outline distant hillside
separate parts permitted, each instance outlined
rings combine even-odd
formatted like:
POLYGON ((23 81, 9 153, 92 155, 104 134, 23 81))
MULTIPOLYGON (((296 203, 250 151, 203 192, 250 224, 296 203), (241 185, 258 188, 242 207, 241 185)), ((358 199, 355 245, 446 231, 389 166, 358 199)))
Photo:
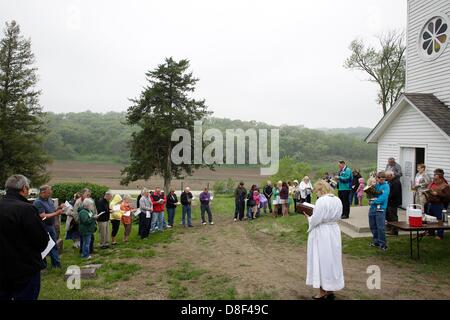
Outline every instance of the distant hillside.
POLYGON ((363 139, 367 137, 367 135, 371 132, 372 128, 358 127, 352 127, 348 128, 332 128, 330 129, 326 128, 322 128, 316 129, 322 131, 323 131, 330 134, 346 134, 351 135, 355 137, 363 139))
MULTIPOLYGON (((48 127, 50 131, 45 142, 45 147, 48 153, 55 159, 113 162, 126 163, 128 159, 128 142, 134 129, 125 125, 125 113, 110 112, 105 114, 88 112, 59 114, 47 113, 48 127)), ((223 132, 227 129, 235 129, 239 128, 245 130, 250 128, 261 129, 280 128, 280 157, 292 156, 296 161, 319 165, 326 163, 331 163, 333 167, 338 159, 345 159, 357 166, 370 166, 375 163, 376 155, 376 146, 366 144, 362 139, 370 132, 369 128, 325 129, 319 130, 306 128, 302 126, 284 126, 278 127, 261 122, 234 120, 218 118, 205 119, 204 128, 217 128, 223 132)))

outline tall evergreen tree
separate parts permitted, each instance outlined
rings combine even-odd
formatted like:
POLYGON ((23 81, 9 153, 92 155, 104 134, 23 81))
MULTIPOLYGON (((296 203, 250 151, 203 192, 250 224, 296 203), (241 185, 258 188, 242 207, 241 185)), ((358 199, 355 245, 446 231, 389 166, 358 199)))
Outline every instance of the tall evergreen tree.
POLYGON ((6 24, 3 37, 0 41, 0 185, 3 185, 9 175, 14 174, 23 174, 30 178, 34 186, 47 181, 46 164, 50 161, 43 149, 43 137, 45 133, 42 108, 39 104, 40 91, 36 90, 37 76, 37 69, 33 66, 35 61, 31 48, 31 41, 24 38, 21 34, 19 26, 14 20, 6 24))
MULTIPOLYGON (((165 62, 152 71, 148 71, 146 74, 149 85, 145 87, 139 98, 130 100, 134 103, 127 111, 127 123, 132 126, 137 125, 142 129, 132 134, 130 153, 131 162, 121 173, 126 176, 120 182, 126 185, 139 179, 148 179, 153 175, 161 175, 164 180, 164 189, 167 194, 172 178, 178 178, 184 173, 191 175, 194 169, 203 166, 188 163, 174 164, 171 159, 172 148, 179 142, 170 141, 173 130, 181 128, 188 130, 193 140, 194 125, 195 121, 201 120, 210 114, 204 100, 196 100, 189 96, 194 90, 198 79, 193 77, 192 73, 187 71, 189 67, 189 61, 184 59, 177 62, 170 58, 166 58, 165 62)), ((194 154, 193 149, 194 144, 192 139, 190 154, 194 154)))

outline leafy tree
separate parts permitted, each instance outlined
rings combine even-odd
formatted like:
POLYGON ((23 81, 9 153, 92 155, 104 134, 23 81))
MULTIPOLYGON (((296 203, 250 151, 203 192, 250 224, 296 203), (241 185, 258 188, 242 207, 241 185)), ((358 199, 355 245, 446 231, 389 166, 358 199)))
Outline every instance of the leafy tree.
POLYGON ((0 41, 0 185, 3 185, 8 176, 17 173, 23 174, 30 178, 35 185, 45 182, 49 177, 46 171, 46 164, 50 161, 43 149, 43 139, 46 132, 43 120, 43 112, 38 100, 40 93, 35 87, 37 82, 37 69, 33 66, 35 61, 31 48, 31 41, 21 35, 19 26, 14 20, 6 24, 3 37, 0 41))
POLYGON ((173 131, 180 128, 188 130, 191 134, 191 154, 193 154, 194 122, 202 119, 210 114, 204 100, 196 100, 188 96, 193 93, 198 79, 193 77, 192 73, 187 71, 189 67, 189 61, 184 59, 177 62, 170 58, 166 58, 165 62, 152 71, 146 73, 149 84, 144 90, 139 98, 130 100, 135 104, 128 109, 127 116, 127 123, 132 126, 138 126, 141 130, 133 133, 131 143, 131 163, 123 169, 122 174, 126 176, 120 182, 126 185, 130 182, 140 179, 148 179, 153 175, 161 175, 164 180, 164 190, 168 192, 171 181, 174 177, 179 178, 183 172, 190 176, 195 168, 202 166, 189 163, 173 164, 171 158, 172 149, 178 142, 171 141, 171 136, 173 131))
POLYGON ((358 70, 366 72, 370 77, 368 81, 376 83, 379 87, 377 102, 382 106, 383 111, 383 115, 387 113, 388 109, 393 106, 402 93, 405 85, 406 61, 405 55, 406 47, 403 32, 390 31, 378 37, 380 46, 380 50, 367 45, 361 40, 355 40, 351 42, 350 47, 352 53, 349 58, 345 61, 344 67, 353 70, 358 70))
POLYGON ((280 160, 279 165, 279 170, 277 174, 271 177, 272 182, 275 184, 279 181, 291 181, 295 179, 300 180, 305 176, 311 174, 311 167, 309 164, 302 162, 296 162, 294 158, 290 157, 285 157, 280 160))

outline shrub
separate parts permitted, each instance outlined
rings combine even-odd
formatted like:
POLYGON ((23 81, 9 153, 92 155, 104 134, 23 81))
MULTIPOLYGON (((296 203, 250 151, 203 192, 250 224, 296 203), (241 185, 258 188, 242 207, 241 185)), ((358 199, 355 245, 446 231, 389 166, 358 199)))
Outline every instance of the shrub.
POLYGON ((232 178, 228 178, 226 185, 226 192, 229 193, 233 193, 234 190, 236 186, 235 187, 235 182, 232 178))
POLYGON ((222 194, 224 194, 226 190, 225 182, 223 181, 216 181, 213 186, 213 190, 215 195, 222 194))
POLYGON ((52 186, 53 192, 53 197, 58 199, 60 203, 73 199, 73 195, 77 192, 81 191, 82 189, 86 188, 90 189, 92 194, 92 198, 97 199, 101 198, 104 194, 109 188, 107 186, 99 185, 91 183, 83 182, 85 183, 62 183, 56 184, 52 186))

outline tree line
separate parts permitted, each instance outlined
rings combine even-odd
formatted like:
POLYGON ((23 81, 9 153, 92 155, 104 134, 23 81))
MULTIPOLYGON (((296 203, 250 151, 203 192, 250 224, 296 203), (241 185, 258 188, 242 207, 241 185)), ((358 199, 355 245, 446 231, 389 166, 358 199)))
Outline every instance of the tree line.
MULTIPOLYGON (((71 160, 116 162, 125 164, 129 162, 129 142, 134 129, 126 124, 126 113, 115 112, 97 113, 88 111, 75 113, 47 113, 44 117, 49 129, 44 142, 45 151, 54 159, 71 160)), ((336 161, 336 159, 345 159, 355 162, 375 162, 376 156, 376 146, 367 144, 362 139, 370 132, 370 128, 357 128, 339 129, 326 131, 306 128, 302 126, 275 126, 260 122, 236 120, 212 117, 204 120, 203 129, 216 128, 224 132, 228 129, 280 129, 280 157, 292 157, 295 161, 311 163, 316 162, 336 161)))

